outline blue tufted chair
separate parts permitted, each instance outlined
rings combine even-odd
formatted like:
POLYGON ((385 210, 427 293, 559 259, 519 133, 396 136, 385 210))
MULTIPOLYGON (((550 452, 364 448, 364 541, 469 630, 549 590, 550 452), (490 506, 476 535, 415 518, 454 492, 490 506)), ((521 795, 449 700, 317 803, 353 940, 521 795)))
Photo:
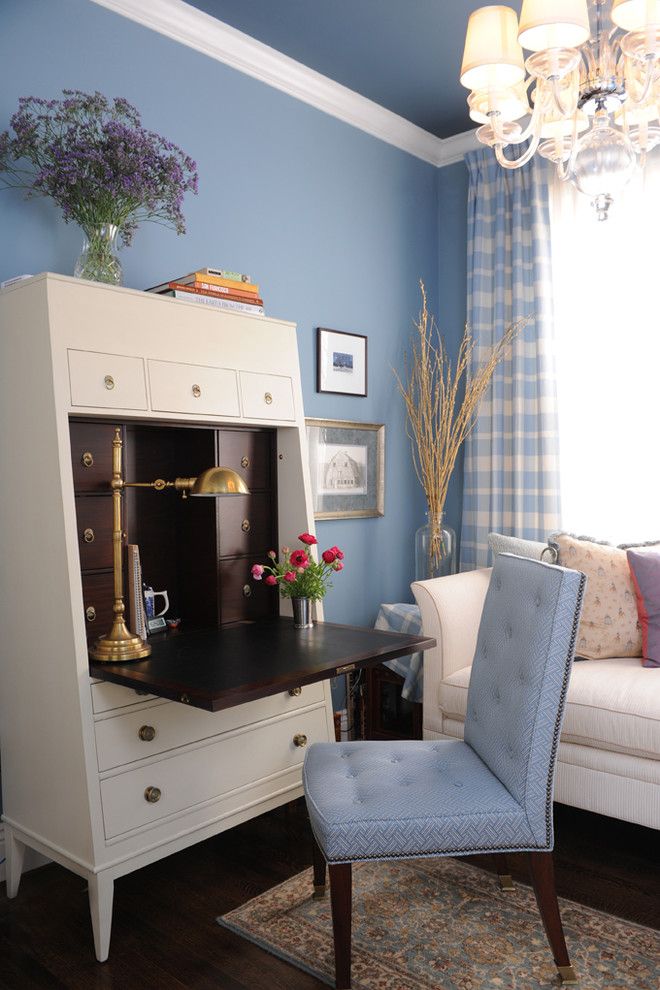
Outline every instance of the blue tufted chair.
POLYGON ((572 662, 585 578, 580 573, 537 561, 504 554, 496 558, 482 616, 469 689, 464 741, 452 740, 318 744, 309 748, 304 764, 303 783, 314 839, 314 895, 322 897, 329 865, 337 990, 350 989, 352 863, 356 861, 495 853, 501 863, 505 853, 528 851, 532 878, 539 909, 562 982, 576 983, 566 947, 556 896, 552 861, 553 835, 552 800, 555 757, 572 662))

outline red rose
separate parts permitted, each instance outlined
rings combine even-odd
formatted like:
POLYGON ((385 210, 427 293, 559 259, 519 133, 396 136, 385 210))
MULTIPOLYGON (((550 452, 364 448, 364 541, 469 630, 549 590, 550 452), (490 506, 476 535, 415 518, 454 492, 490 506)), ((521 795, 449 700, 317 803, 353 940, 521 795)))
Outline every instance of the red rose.
POLYGON ((307 567, 309 563, 309 559, 307 553, 303 550, 295 550, 291 553, 290 562, 294 567, 307 567))
POLYGON ((331 564, 338 558, 334 549, 329 549, 322 552, 322 557, 323 561, 327 564, 331 564))
POLYGON ((308 545, 316 545, 318 541, 314 535, 304 532, 298 536, 298 540, 308 545))
POLYGON ((343 560, 345 555, 344 554, 337 546, 335 546, 330 549, 334 552, 336 559, 341 560, 343 560))
POLYGON ((276 578, 272 575, 268 575, 264 580, 267 585, 275 585, 278 583, 277 582, 276 578))
POLYGON ((333 569, 336 571, 340 571, 344 568, 344 564, 339 560, 336 560, 333 565, 333 569))
POLYGON ((287 571, 284 575, 284 580, 290 583, 294 583, 297 579, 297 575, 295 571, 287 571))

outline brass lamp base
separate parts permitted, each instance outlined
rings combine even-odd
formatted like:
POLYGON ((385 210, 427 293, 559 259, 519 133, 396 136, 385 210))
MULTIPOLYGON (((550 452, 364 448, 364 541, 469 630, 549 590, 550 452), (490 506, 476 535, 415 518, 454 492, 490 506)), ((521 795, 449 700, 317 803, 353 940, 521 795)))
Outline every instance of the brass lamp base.
POLYGON ((119 662, 142 659, 148 657, 151 653, 151 646, 146 643, 138 636, 130 632, 123 620, 115 621, 109 634, 99 638, 89 652, 90 657, 94 660, 102 662, 119 662))

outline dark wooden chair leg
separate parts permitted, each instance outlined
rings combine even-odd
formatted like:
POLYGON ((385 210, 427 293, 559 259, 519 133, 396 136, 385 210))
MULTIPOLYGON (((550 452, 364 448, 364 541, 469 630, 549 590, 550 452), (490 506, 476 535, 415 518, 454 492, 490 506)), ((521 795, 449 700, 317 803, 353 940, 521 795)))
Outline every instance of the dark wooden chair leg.
POLYGON ((352 913, 352 867, 350 862, 346 864, 329 864, 330 885, 335 959, 335 982, 336 990, 350 990, 351 982, 351 935, 352 913))
POLYGON ((318 899, 324 897, 326 890, 326 860, 314 836, 312 834, 313 856, 313 864, 314 886, 313 898, 318 899))
POLYGON ((513 882, 512 876, 508 868, 506 855, 503 853, 493 853, 492 857, 497 873, 500 886, 503 891, 513 891, 515 888, 513 882))
POLYGON ((529 852, 529 859, 531 877, 537 902, 546 933, 562 983, 568 985, 577 984, 577 977, 571 964, 566 945, 556 894, 552 852, 529 852))

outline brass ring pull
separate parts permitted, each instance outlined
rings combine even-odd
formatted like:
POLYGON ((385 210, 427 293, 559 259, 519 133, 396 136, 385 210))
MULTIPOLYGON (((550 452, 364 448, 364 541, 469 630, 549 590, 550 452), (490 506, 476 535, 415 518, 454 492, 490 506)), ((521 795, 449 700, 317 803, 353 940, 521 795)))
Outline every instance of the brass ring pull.
POLYGON ((87 621, 90 622, 95 621, 96 617, 96 611, 94 606, 90 606, 86 609, 85 613, 87 621))
POLYGON ((266 392, 264 396, 264 399, 265 403, 269 405, 272 404, 273 400, 272 394, 270 392, 266 392))
POLYGON ((302 733, 297 733, 293 738, 293 745, 299 748, 303 748, 307 746, 308 739, 306 735, 302 733))
POLYGON ((252 593, 252 589, 250 585, 246 583, 243 587, 242 592, 243 590, 243 596, 247 598, 251 597, 252 593))
POLYGON ((250 532, 251 526, 250 522, 248 519, 244 519, 241 524, 241 528, 244 533, 246 533, 250 532))
POLYGON ((149 803, 155 803, 159 801, 161 797, 161 790, 157 787, 151 786, 146 788, 144 794, 145 800, 149 803))
POLYGON ((290 689, 288 693, 292 697, 296 697, 300 696, 302 692, 302 688, 300 687, 297 687, 290 689))
POLYGON ((94 542, 95 538, 94 530, 91 528, 86 528, 83 533, 83 538, 84 542, 89 544, 94 542))
POLYGON ((87 451, 83 453, 81 459, 81 463, 86 467, 92 467, 94 464, 94 458, 92 453, 87 451))
POLYGON ((191 702, 190 696, 186 693, 182 693, 179 699, 181 703, 188 704, 192 703, 191 702))
POLYGON ((192 393, 195 398, 199 398, 201 395, 201 387, 197 384, 193 384, 192 389, 192 393))
POLYGON ((140 740, 145 742, 149 742, 153 741, 156 735, 156 728, 150 725, 144 724, 138 731, 138 736, 140 740))
POLYGON ((115 386, 115 382, 114 378, 110 375, 106 375, 104 378, 104 385, 107 390, 113 390, 115 386))
POLYGON ((241 465, 244 469, 248 468, 250 464, 250 460, 247 456, 243 456, 241 459, 241 465))

